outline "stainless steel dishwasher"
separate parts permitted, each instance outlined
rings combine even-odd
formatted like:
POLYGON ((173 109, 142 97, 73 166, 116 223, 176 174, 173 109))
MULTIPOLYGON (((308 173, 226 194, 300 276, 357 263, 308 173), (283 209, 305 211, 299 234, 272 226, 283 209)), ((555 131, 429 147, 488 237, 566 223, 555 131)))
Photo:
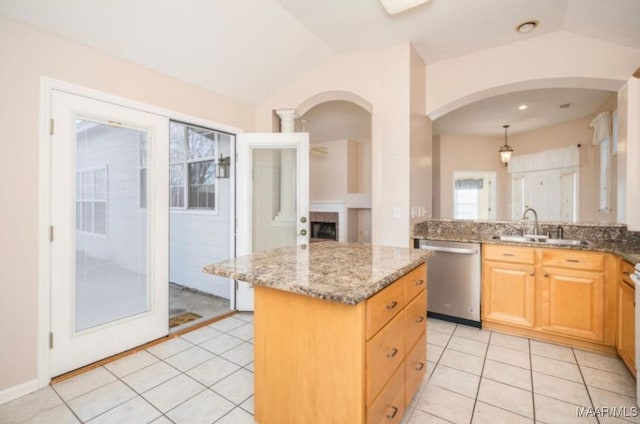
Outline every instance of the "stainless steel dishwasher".
POLYGON ((436 255, 428 260, 427 267, 428 299, 428 316, 473 326, 481 328, 480 315, 481 281, 481 247, 480 243, 426 240, 416 240, 416 247, 421 249, 434 251, 436 255))

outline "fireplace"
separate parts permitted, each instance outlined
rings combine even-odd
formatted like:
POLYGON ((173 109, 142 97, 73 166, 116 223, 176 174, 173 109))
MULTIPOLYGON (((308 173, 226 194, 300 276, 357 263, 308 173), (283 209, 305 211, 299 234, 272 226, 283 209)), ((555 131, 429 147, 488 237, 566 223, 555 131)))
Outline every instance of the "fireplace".
POLYGON ((311 242, 314 242, 326 240, 339 240, 338 233, 339 214, 335 212, 310 212, 310 230, 311 242))
POLYGON ((311 221, 311 239, 337 240, 337 231, 336 233, 337 224, 334 222, 317 222, 311 221))

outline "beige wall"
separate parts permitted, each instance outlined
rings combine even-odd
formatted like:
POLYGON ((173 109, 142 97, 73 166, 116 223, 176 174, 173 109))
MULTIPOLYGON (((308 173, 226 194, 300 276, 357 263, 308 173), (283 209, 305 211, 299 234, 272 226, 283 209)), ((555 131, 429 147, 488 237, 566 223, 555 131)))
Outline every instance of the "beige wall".
POLYGON ((320 95, 327 92, 348 92, 360 97, 371 105, 372 115, 372 183, 372 240, 374 244, 407 246, 410 232, 410 137, 411 47, 407 42, 398 46, 375 52, 361 52, 337 55, 286 88, 257 106, 256 127, 257 131, 270 131, 272 127, 272 110, 284 108, 300 108, 302 112, 309 110, 308 99, 318 98, 319 102, 331 100, 320 95), (400 217, 394 217, 394 208, 400 208, 400 217))
POLYGON ((371 181, 370 165, 371 161, 370 144, 366 142, 359 142, 352 140, 336 140, 330 142, 316 143, 312 146, 326 149, 326 153, 311 153, 309 164, 309 197, 310 201, 346 201, 349 193, 370 193, 371 181))
POLYGON ((506 169, 500 160, 498 150, 504 140, 500 137, 479 137, 444 134, 439 137, 437 142, 440 154, 439 158, 434 159, 438 162, 437 170, 439 167, 440 193, 439 197, 433 200, 439 204, 434 206, 434 210, 440 210, 440 217, 453 218, 453 171, 483 171, 496 172, 496 185, 497 207, 496 218, 500 220, 509 219, 506 199, 508 195, 508 185, 509 177, 506 169))
POLYGON ((251 106, 234 101, 57 36, 0 15, 0 91, 2 98, 0 105, 0 146, 2 165, 0 169, 0 195, 4 205, 0 221, 0 255, 3 259, 0 269, 0 310, 5 318, 0 321, 0 391, 37 379, 38 289, 38 231, 39 193, 38 178, 40 90, 40 78, 44 76, 103 91, 138 101, 248 130, 253 130, 254 111, 251 106))
POLYGON ((425 67, 422 60, 412 47, 410 54, 410 176, 410 204, 411 208, 410 215, 412 225, 432 215, 432 189, 433 185, 432 178, 432 123, 425 113, 426 102, 425 89, 425 67))
POLYGON ((433 119, 464 105, 481 99, 517 90, 560 87, 594 88, 617 91, 637 68, 640 61, 640 50, 627 47, 563 31, 557 31, 535 37, 527 38, 522 41, 486 50, 445 61, 432 64, 426 67, 426 113, 433 119))

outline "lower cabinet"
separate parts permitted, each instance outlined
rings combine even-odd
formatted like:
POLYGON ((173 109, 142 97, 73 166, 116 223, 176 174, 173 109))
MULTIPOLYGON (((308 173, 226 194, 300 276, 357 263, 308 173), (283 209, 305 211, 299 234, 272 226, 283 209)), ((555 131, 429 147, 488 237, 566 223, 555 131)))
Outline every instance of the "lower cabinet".
POLYGON ((485 244, 483 248, 482 311, 483 327, 510 330, 519 334, 612 353, 615 342, 615 326, 611 320, 605 320, 606 316, 615 314, 615 291, 610 281, 611 267, 614 262, 611 256, 603 253, 574 250, 485 244))
POLYGON ((254 286, 255 310, 255 337, 254 342, 255 364, 255 421, 260 424, 338 423, 355 424, 400 423, 407 406, 417 391, 426 373, 426 308, 427 304, 426 265, 421 265, 403 276, 367 300, 353 306, 317 299, 260 286, 254 286))
POLYGON ((616 344, 617 352, 631 373, 636 375, 635 352, 635 286, 633 282, 628 276, 635 271, 633 265, 623 261, 621 267, 621 274, 617 286, 617 321, 616 344))
POLYGON ((598 342, 604 342, 604 273, 554 268, 543 268, 542 289, 542 305, 541 328, 546 332, 598 342))
POLYGON ((535 269, 533 265, 525 264, 485 261, 483 265, 483 291, 482 295, 483 307, 483 320, 498 322, 511 325, 529 328, 534 328, 535 282, 535 269))

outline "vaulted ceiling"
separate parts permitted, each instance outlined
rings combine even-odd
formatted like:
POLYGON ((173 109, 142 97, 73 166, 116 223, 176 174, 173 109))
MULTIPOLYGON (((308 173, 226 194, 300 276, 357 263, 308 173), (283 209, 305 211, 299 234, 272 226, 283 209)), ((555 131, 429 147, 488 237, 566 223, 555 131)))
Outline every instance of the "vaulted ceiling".
POLYGON ((640 0, 433 0, 422 6, 394 16, 388 15, 377 0, 181 0, 0 0, 0 13, 4 14, 196 85, 251 104, 257 103, 272 95, 336 53, 353 51, 379 49, 410 40, 427 65, 432 63, 558 30, 564 30, 640 49, 640 0), (534 32, 524 35, 513 31, 517 25, 529 19, 541 22, 534 32))

